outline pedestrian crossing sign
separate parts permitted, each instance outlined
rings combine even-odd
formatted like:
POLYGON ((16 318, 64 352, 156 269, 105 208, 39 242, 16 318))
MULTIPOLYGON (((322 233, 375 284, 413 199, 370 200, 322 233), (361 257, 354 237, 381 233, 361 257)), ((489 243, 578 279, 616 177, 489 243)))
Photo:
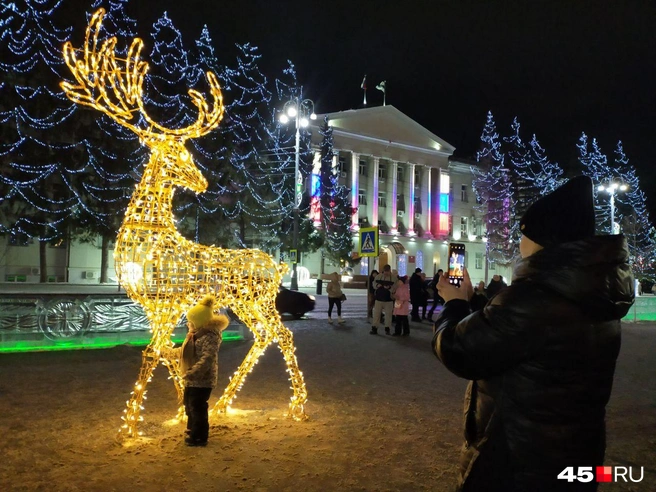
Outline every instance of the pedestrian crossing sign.
POLYGON ((369 228, 364 228, 360 229, 359 234, 359 252, 360 256, 365 257, 375 257, 379 255, 378 249, 378 227, 371 227, 369 228))

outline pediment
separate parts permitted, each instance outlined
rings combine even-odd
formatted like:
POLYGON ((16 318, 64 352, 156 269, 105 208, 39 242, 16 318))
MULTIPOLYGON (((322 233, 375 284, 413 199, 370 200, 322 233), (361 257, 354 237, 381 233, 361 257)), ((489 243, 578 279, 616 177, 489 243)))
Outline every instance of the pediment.
POLYGON ((367 137, 387 142, 391 145, 398 144, 433 151, 438 151, 451 155, 456 148, 421 125, 391 105, 377 107, 343 111, 319 115, 314 125, 321 125, 327 115, 330 123, 335 131, 343 132, 356 136, 367 137))

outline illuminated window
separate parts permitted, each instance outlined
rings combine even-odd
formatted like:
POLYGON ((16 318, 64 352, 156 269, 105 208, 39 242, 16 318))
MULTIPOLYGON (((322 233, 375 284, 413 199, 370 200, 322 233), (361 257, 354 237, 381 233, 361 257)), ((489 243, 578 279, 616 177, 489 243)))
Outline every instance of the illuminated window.
POLYGON ((378 207, 381 208, 386 208, 386 192, 380 191, 379 190, 378 203, 378 207))
POLYGON ((475 256, 475 269, 479 269, 479 270, 483 268, 483 253, 476 253, 475 256))
POLYGON ((363 275, 368 275, 369 273, 369 258, 367 257, 362 257, 360 263, 360 274, 363 275))
POLYGON ((346 161, 345 157, 341 156, 338 158, 337 171, 339 174, 344 173, 347 171, 346 165, 346 161))
POLYGON ((358 200, 359 204, 363 205, 367 205, 366 192, 367 191, 363 189, 359 189, 358 194, 358 200))
POLYGON ((440 196, 439 211, 442 213, 448 213, 450 208, 449 205, 449 196, 450 195, 441 193, 440 196))
POLYGON ((9 238, 9 246, 28 246, 34 243, 34 240, 23 233, 12 234, 9 238))
POLYGON ((450 189, 450 179, 448 174, 442 173, 440 175, 440 193, 443 194, 448 194, 450 189))
POLYGON ((401 254, 397 255, 397 271, 399 276, 402 276, 407 275, 408 258, 406 254, 401 254))
POLYGON ((464 238, 468 236, 468 218, 466 217, 461 217, 460 225, 461 233, 461 237, 464 238))
POLYGON ((446 213, 440 213, 439 216, 439 230, 442 232, 447 232, 449 229, 449 215, 446 213))
POLYGON ((387 175, 387 169, 385 165, 381 163, 379 163, 378 173, 378 177, 379 181, 383 181, 386 179, 387 175))
POLYGON ((362 176, 367 176, 367 161, 365 160, 360 160, 359 163, 359 175, 362 176))

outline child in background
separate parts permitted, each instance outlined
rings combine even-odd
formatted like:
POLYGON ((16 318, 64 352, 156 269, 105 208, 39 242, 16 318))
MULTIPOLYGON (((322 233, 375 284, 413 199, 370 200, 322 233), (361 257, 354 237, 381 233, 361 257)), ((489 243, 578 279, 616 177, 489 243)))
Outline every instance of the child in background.
POLYGON ((226 316, 213 314, 214 297, 208 295, 187 312, 188 328, 188 333, 183 345, 174 352, 180 359, 180 372, 184 382, 184 390, 183 401, 187 418, 187 426, 185 442, 188 446, 203 446, 207 444, 209 430, 208 415, 208 402, 212 389, 216 387, 218 374, 218 352, 222 339, 222 331, 227 328, 229 321, 226 316))
POLYGON ((326 290, 328 295, 328 321, 331 325, 333 323, 332 316, 333 307, 337 306, 338 322, 340 324, 345 323, 341 316, 341 306, 343 294, 341 288, 339 281, 340 277, 337 272, 333 272, 330 276, 330 281, 327 286, 326 290))
POLYGON ((396 321, 395 330, 392 336, 409 336, 409 322, 408 317, 410 310, 410 292, 407 276, 402 276, 397 282, 394 296, 395 300, 393 313, 396 321))

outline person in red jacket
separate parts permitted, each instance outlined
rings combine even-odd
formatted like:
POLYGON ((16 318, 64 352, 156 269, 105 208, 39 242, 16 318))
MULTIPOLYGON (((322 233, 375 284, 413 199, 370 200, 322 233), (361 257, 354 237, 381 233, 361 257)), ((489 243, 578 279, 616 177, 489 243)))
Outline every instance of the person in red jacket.
POLYGON ((522 258, 515 267, 511 284, 489 300, 483 309, 471 313, 469 303, 473 290, 467 271, 461 288, 453 287, 445 276, 438 282, 438 290, 446 302, 436 322, 432 347, 439 360, 457 376, 470 380, 465 399, 464 429, 465 441, 462 451, 458 487, 459 491, 543 492, 597 490, 596 481, 571 483, 557 477, 568 467, 595 467, 604 465, 605 445, 605 408, 610 396, 621 341, 620 320, 628 311, 634 300, 633 279, 628 261, 627 243, 623 235, 596 236, 592 181, 585 177, 577 177, 531 205, 520 221, 522 258))

